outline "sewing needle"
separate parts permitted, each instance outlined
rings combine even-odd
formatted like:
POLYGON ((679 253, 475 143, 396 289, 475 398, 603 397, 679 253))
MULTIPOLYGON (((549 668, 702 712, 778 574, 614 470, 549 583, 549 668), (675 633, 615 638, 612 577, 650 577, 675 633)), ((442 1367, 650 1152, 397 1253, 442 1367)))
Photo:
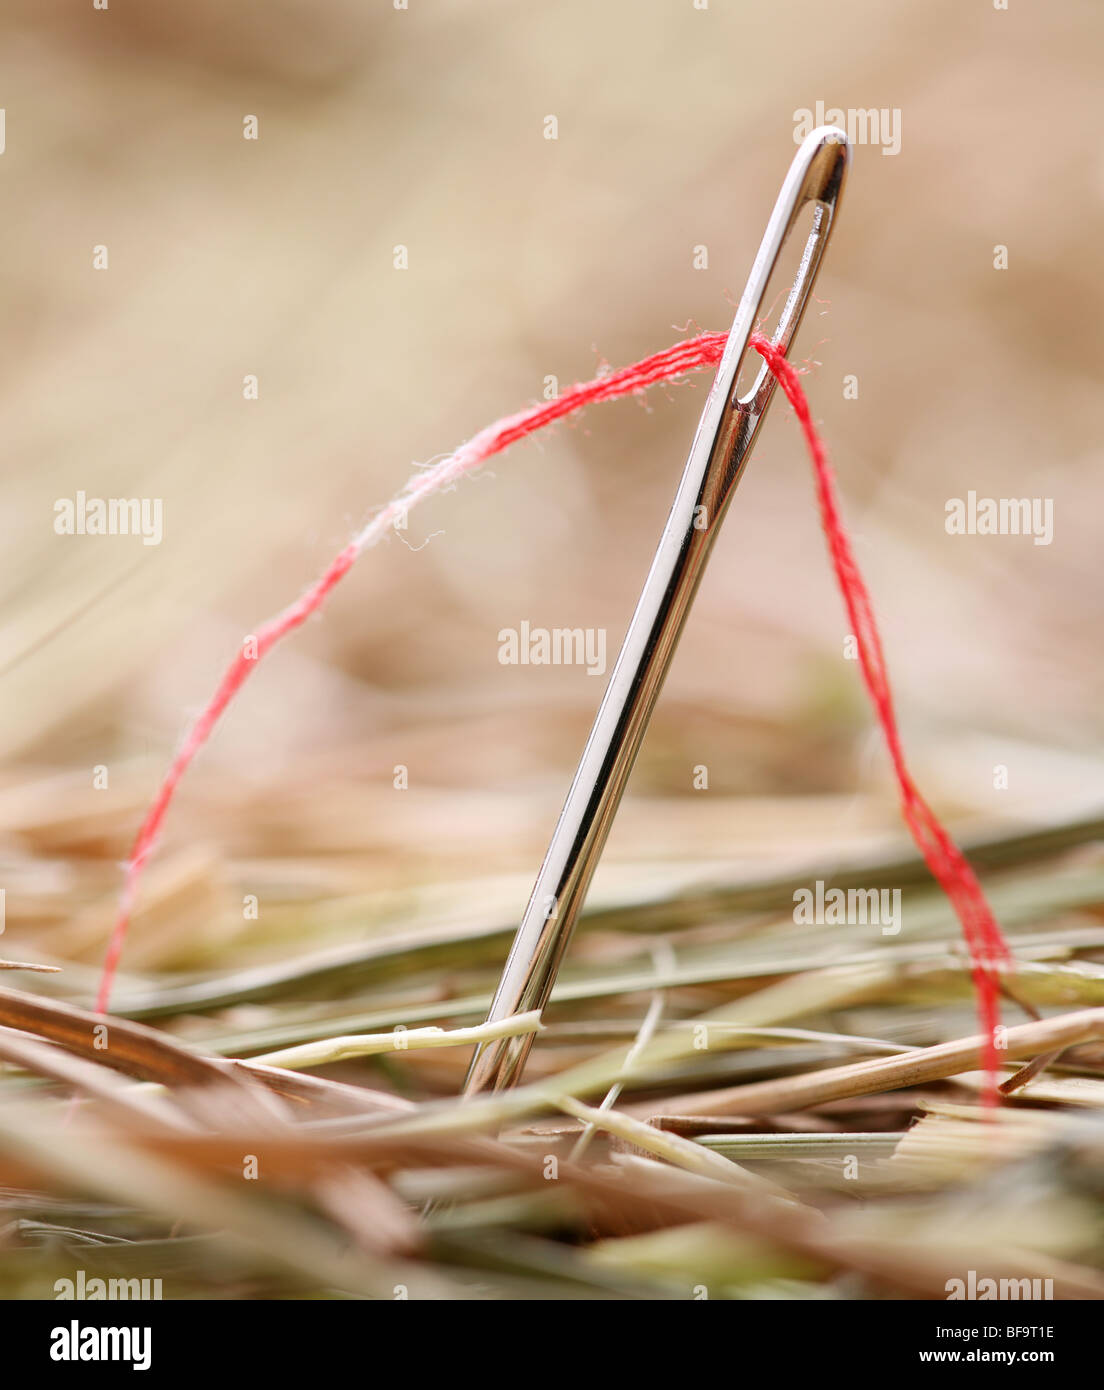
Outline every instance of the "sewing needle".
MULTIPOLYGON (((813 131, 801 144, 783 184, 746 285, 658 548, 496 991, 487 1022, 545 1007, 714 541, 774 393, 776 381, 764 362, 748 392, 737 397, 737 382, 750 337, 759 320, 768 284, 788 235, 807 205, 813 204, 812 224, 773 339, 785 353, 801 321, 832 231, 851 156, 846 134, 826 125, 813 131)), ((483 1044, 474 1055, 464 1088, 466 1095, 508 1087, 519 1079, 535 1035, 530 1033, 483 1044)))

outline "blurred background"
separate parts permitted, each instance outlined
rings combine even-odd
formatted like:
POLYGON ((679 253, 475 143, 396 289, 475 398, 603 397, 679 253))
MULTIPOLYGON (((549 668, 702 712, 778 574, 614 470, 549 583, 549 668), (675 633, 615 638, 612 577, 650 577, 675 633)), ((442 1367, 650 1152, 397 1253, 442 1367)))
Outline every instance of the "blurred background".
MULTIPOLYGON (((795 145, 796 112, 817 106, 897 111, 900 151, 860 144, 818 296, 795 345, 881 621, 905 736, 921 786, 964 835, 1084 813, 1100 801, 1100 255, 1104 165, 1096 119, 1104 14, 1088 0, 1036 5, 894 0, 558 4, 321 1, 9 4, 0 19, 0 103, 5 108, 2 362, 0 848, 9 929, 2 954, 73 963, 70 981, 91 983, 111 922, 123 858, 177 742, 246 634, 293 598, 412 471, 545 392, 659 350, 689 330, 726 328, 795 145), (55 534, 54 502, 77 495, 163 499, 164 541, 55 534), (945 505, 967 494, 1053 498, 1053 540, 946 534, 945 505)), ((249 962, 429 912, 518 918, 605 684, 579 666, 501 666, 498 631, 512 626, 604 628, 613 665, 709 387, 701 375, 555 427, 411 515, 409 532, 366 554, 325 610, 258 670, 180 790, 136 917, 124 969, 173 970, 249 962)), ((816 518, 807 460, 791 414, 779 399, 728 517, 594 886, 597 899, 674 874, 759 872, 905 842, 816 518)))

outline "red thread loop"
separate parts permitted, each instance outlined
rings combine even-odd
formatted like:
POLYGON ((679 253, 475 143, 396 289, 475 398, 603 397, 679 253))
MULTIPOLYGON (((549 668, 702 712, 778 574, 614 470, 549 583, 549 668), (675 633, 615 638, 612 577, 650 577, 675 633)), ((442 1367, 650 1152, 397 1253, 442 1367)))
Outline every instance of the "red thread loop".
MULTIPOLYGON (((255 666, 279 640, 317 611, 364 550, 381 538, 399 515, 514 443, 592 403, 639 393, 649 386, 719 362, 728 334, 703 333, 625 368, 570 387, 556 399, 497 421, 427 472, 416 474, 405 490, 338 555, 321 577, 290 606, 265 624, 256 635, 255 655, 239 654, 226 671, 213 697, 188 731, 161 784, 140 829, 127 862, 118 914, 107 950, 96 1003, 98 1012, 106 1012, 145 865, 154 849, 180 779, 255 666)), ((843 522, 825 447, 815 428, 798 372, 774 345, 757 333, 748 342, 764 359, 792 405, 804 435, 812 462, 820 514, 833 566, 857 643, 862 674, 886 743, 900 791, 903 818, 928 867, 948 897, 961 923, 970 959, 983 1040, 983 1064, 987 1075, 986 1104, 996 1101, 997 1048, 995 1031, 999 1023, 1000 967, 1011 968, 1011 954, 970 865, 916 787, 906 763, 895 714, 884 655, 871 601, 843 522)))

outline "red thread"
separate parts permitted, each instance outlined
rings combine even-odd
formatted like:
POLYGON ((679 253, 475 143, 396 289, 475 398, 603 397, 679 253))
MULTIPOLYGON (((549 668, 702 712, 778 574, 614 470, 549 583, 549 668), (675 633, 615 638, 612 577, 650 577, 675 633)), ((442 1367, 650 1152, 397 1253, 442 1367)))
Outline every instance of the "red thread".
POLYGON ((985 1104, 995 1103, 997 1064, 995 1030, 999 1023, 999 965, 1011 966, 1011 953, 971 866, 919 792, 907 766, 899 732, 883 651, 872 604, 842 519, 826 449, 814 425, 798 372, 777 348, 757 333, 749 341, 764 358, 789 400, 801 426, 813 464, 820 515, 834 570, 857 642, 861 670, 888 748, 899 787, 903 818, 928 867, 950 900, 962 927, 970 957, 980 1025, 984 1040, 983 1063, 987 1078, 985 1104))
POLYGON ((107 947, 96 999, 96 1012, 106 1013, 144 868, 156 845, 166 815, 181 778, 211 734, 219 718, 264 655, 285 635, 319 610, 328 595, 362 553, 398 521, 405 518, 413 506, 520 439, 592 403, 640 392, 651 385, 719 362, 728 336, 724 333, 702 333, 622 369, 570 387, 553 400, 495 422, 430 469, 415 475, 401 492, 345 547, 323 574, 300 598, 261 628, 246 656, 246 644, 225 672, 215 694, 187 732, 140 827, 124 869, 124 884, 114 927, 107 947))
MULTIPOLYGON (((265 624, 229 666, 211 700, 188 731, 141 826, 127 863, 119 910, 107 951, 96 1002, 97 1012, 106 1012, 145 864, 154 849, 178 783, 221 716, 259 661, 279 640, 317 611, 359 556, 419 502, 519 440, 589 404, 640 392, 651 385, 719 362, 728 334, 703 333, 625 368, 570 387, 555 399, 495 422, 433 467, 417 475, 340 553, 321 577, 285 610, 265 624)), ((748 340, 767 363, 790 402, 801 425, 813 465, 819 509, 832 562, 857 642, 862 673, 887 745, 900 790, 903 818, 932 873, 947 895, 962 926, 969 955, 984 1041, 983 1060, 987 1076, 986 1103, 994 1102, 997 1063, 995 1029, 999 1021, 999 965, 1011 965, 1010 952, 971 867, 917 789, 906 764, 872 604, 843 524, 826 449, 816 430, 798 373, 774 345, 757 333, 748 340)))
POLYGON ((322 603, 355 562, 358 552, 351 543, 338 555, 318 581, 247 641, 223 676, 215 694, 191 726, 160 785, 137 836, 125 866, 124 884, 117 917, 107 948, 96 1000, 96 1012, 106 1012, 144 866, 154 848, 165 816, 183 774, 211 734, 216 723, 262 657, 287 633, 301 625, 322 603))

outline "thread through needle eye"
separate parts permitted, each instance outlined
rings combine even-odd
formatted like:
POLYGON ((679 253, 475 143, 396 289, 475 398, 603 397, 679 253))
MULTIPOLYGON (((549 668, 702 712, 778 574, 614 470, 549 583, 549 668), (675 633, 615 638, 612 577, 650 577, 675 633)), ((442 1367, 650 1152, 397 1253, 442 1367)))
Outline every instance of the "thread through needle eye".
MULTIPOLYGON (((510 952, 487 1019, 490 1024, 546 1005, 710 553, 775 391, 776 379, 764 361, 750 389, 738 396, 737 382, 771 277, 789 234, 808 205, 813 207, 812 223, 772 341, 786 354, 803 316, 832 231, 852 152, 844 132, 828 125, 813 131, 800 146, 779 194, 746 285, 657 551, 510 952)), ((531 1033, 483 1044, 475 1053, 463 1090, 468 1095, 509 1087, 519 1080, 535 1036, 531 1033)))

